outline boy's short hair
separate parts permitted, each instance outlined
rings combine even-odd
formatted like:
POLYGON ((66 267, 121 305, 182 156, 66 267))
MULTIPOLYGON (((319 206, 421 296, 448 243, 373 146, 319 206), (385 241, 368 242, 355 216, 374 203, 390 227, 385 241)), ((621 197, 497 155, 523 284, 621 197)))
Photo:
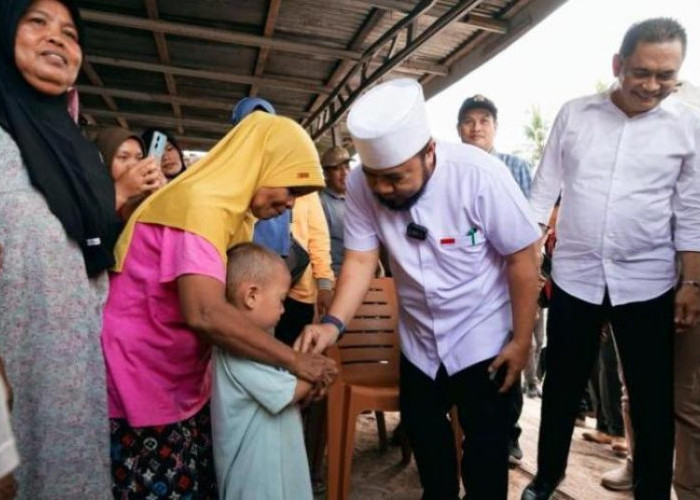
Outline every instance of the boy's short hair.
POLYGON ((250 242, 245 242, 236 245, 227 251, 228 260, 227 265, 226 287, 227 297, 230 301, 234 293, 242 282, 263 283, 278 276, 281 268, 288 272, 284 261, 274 252, 258 244, 250 242))

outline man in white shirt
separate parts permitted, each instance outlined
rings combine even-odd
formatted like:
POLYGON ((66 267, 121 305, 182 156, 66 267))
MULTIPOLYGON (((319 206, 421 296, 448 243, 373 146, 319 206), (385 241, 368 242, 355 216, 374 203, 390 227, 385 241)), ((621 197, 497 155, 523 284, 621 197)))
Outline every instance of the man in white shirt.
POLYGON ((619 84, 611 93, 576 99, 564 105, 557 116, 534 181, 531 202, 538 221, 545 225, 555 199, 561 194, 553 268, 554 287, 547 328, 548 347, 538 454, 538 475, 522 494, 524 500, 548 499, 564 475, 577 406, 598 349, 600 327, 605 320, 611 323, 628 390, 635 439, 634 462, 635 499, 669 499, 673 456, 673 358, 674 330, 687 330, 697 322, 700 301, 700 119, 671 94, 675 87, 686 48, 686 31, 674 20, 653 18, 630 27, 612 64, 619 84), (677 289, 676 255, 682 261, 682 275, 677 289))
POLYGON ((400 402, 402 421, 414 451, 425 499, 457 498, 459 493, 454 442, 446 412, 456 403, 465 436, 462 476, 470 499, 506 500, 508 482, 508 436, 511 423, 508 417, 509 394, 528 358, 536 306, 538 270, 533 245, 540 237, 526 201, 504 164, 479 149, 460 144, 437 143, 431 138, 421 86, 413 80, 397 79, 375 87, 352 105, 347 123, 363 166, 350 172, 347 189, 344 244, 346 251, 333 302, 321 325, 308 325, 296 347, 319 352, 336 340, 363 300, 376 267, 380 243, 387 247, 399 298, 399 333, 401 341, 400 402))

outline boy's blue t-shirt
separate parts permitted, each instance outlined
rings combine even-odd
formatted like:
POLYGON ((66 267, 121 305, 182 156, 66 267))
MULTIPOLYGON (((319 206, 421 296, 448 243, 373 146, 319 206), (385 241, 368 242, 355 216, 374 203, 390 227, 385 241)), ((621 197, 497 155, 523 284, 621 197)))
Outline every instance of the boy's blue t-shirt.
POLYGON ((311 484, 300 413, 296 404, 291 404, 297 382, 297 378, 284 370, 249 360, 235 357, 215 347, 213 358, 213 381, 211 407, 214 459, 220 499, 229 500, 312 500, 311 484))

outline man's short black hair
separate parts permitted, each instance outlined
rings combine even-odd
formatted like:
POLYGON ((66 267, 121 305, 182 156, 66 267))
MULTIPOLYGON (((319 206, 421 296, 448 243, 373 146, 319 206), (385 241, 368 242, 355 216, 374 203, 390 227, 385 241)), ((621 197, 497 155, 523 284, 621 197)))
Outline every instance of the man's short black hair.
POLYGON ((686 32, 682 25, 674 19, 670 18, 653 18, 642 21, 631 26, 626 33, 624 37, 618 54, 623 58, 629 57, 634 51, 638 43, 642 42, 649 43, 655 43, 672 42, 677 40, 681 42, 683 55, 685 55, 687 43, 687 37, 686 32))
POLYGON ((497 109, 494 103, 486 97, 480 94, 477 94, 464 100, 460 108, 458 115, 458 124, 462 123, 466 113, 471 110, 476 109, 482 109, 490 112, 493 117, 494 121, 497 121, 497 109))

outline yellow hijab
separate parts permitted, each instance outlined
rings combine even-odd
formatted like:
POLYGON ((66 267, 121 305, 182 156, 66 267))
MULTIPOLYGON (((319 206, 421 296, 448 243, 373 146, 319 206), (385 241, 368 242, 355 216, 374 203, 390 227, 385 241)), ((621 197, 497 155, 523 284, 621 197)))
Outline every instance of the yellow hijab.
POLYGON ((251 239, 254 218, 248 208, 254 194, 262 187, 299 187, 322 189, 324 182, 318 154, 310 138, 300 125, 289 119, 260 112, 254 112, 233 129, 203 158, 166 186, 147 198, 131 216, 115 247, 115 271, 121 271, 129 248, 136 222, 151 223, 180 229, 201 236, 214 245, 225 262, 228 249, 237 243, 251 239))

